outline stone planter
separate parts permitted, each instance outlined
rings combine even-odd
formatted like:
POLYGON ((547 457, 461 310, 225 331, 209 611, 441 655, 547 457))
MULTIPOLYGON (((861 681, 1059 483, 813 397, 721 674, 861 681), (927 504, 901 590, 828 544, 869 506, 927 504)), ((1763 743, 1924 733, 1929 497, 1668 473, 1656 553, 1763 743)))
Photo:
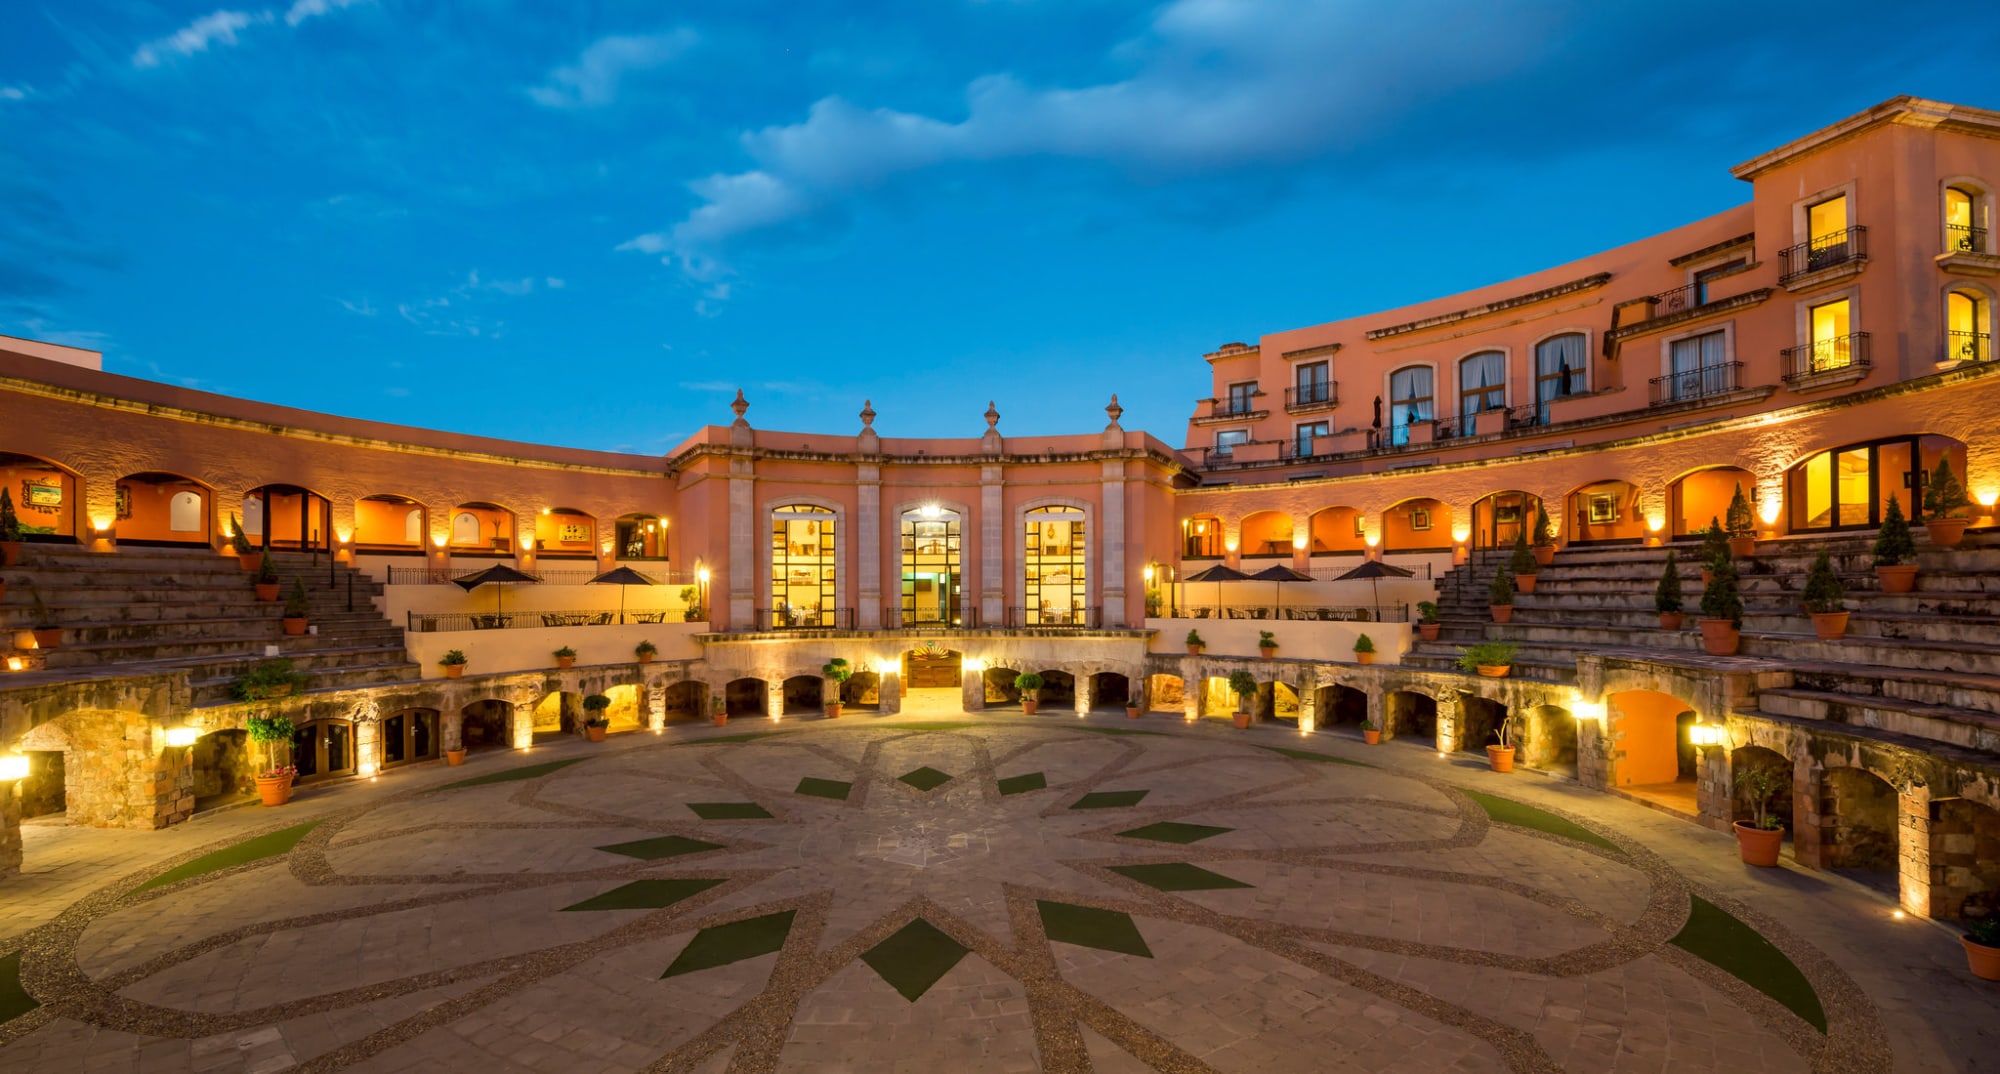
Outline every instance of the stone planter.
POLYGON ((1022 701, 1023 711, 1025 715, 1032 715, 1036 714, 1038 707, 1038 700, 1030 698, 1024 698, 1022 701))
POLYGON ((465 760, 466 750, 462 748, 457 749, 449 749, 445 751, 446 760, 448 765, 453 767, 462 766, 465 760))
POLYGON ((1137 706, 1127 705, 1126 710, 1127 718, 1135 720, 1140 718, 1142 714, 1141 708, 1137 706))
POLYGON ((573 668, 576 657, 556 657, 556 663, 558 670, 567 670, 573 668))
POLYGON ((257 601, 267 603, 274 602, 279 599, 280 583, 254 583, 257 601))
POLYGON ((449 679, 458 679, 462 677, 467 666, 463 664, 453 664, 451 665, 441 665, 445 677, 449 679))
POLYGON ((62 632, 60 628, 36 628, 31 631, 38 649, 53 649, 60 645, 62 632))
POLYGON ((1510 773, 1513 769, 1516 751, 1514 747, 1509 746, 1487 745, 1485 749, 1488 756, 1490 769, 1497 773, 1510 773))
POLYGON ((1913 563, 1892 566, 1878 566, 1874 568, 1881 591, 1890 594, 1912 593, 1919 567, 1913 563))
POLYGON ((1420 622, 1418 628, 1420 639, 1424 641, 1437 641, 1441 631, 1441 622, 1420 622))
POLYGON ((1551 565, 1556 552, 1556 546, 1552 545, 1540 545, 1532 547, 1532 553, 1538 565, 1545 567, 1551 565))
POLYGON ((1239 710, 1233 714, 1233 720, 1235 727, 1239 730, 1246 730, 1250 727, 1251 715, 1249 712, 1239 710))
POLYGON ((1746 864, 1762 867, 1773 867, 1777 865, 1784 833, 1782 829, 1760 829, 1739 821, 1732 825, 1738 841, 1740 858, 1746 864))
POLYGON ((1954 548, 1960 545, 1970 520, 1962 518, 1929 519, 1925 524, 1930 543, 1942 548, 1954 548))
POLYGON ((1704 652, 1713 656, 1728 656, 1736 653, 1740 644, 1740 631, 1732 620, 1724 619, 1703 619, 1699 621, 1704 652))
POLYGON ((605 739, 607 727, 602 726, 592 725, 586 724, 585 729, 588 741, 595 743, 602 743, 605 739))
POLYGON ((1489 605, 1490 611, 1494 622, 1503 624, 1511 622, 1513 607, 1509 605, 1489 605))
POLYGON ((842 713, 842 702, 836 701, 824 703, 825 716, 829 719, 837 719, 841 717, 842 713))
POLYGON ((1476 665, 1477 673, 1483 677, 1500 678, 1507 677, 1511 671, 1511 665, 1476 665))
POLYGON ((1985 980, 2000 981, 2000 947, 1993 947, 1977 943, 1968 936, 1961 937, 1967 957, 1969 970, 1975 976, 1985 980))
POLYGON ((1850 613, 1846 611, 1825 613, 1810 613, 1816 635, 1819 640, 1839 640, 1844 636, 1847 626, 1850 613))
POLYGON ((1275 658, 1277 651, 1277 647, 1273 646, 1259 646, 1260 657, 1267 660, 1275 658))
POLYGON ((1357 663, 1364 665, 1373 664, 1376 654, 1372 651, 1363 652, 1357 650, 1354 655, 1357 663))
POLYGON ((282 621, 283 633, 288 636, 301 636, 306 633, 308 621, 305 617, 284 617, 282 621))
POLYGON ((1684 612, 1674 611, 1676 612, 1659 612, 1659 619, 1660 627, 1665 630, 1678 630, 1682 628, 1684 617, 1684 612))
POLYGON ((1523 573, 1515 576, 1516 589, 1520 594, 1534 594, 1539 576, 1535 573, 1523 573))
POLYGON ((294 777, 288 775, 277 777, 256 777, 256 784, 261 801, 264 806, 282 806, 289 801, 294 777))
POLYGON ((1754 556, 1756 542, 1754 537, 1730 537, 1728 543, 1732 557, 1739 559, 1750 558, 1754 556))
POLYGON ((1376 745, 1380 743, 1381 732, 1378 730, 1364 730, 1362 732, 1365 744, 1372 745, 1376 745))

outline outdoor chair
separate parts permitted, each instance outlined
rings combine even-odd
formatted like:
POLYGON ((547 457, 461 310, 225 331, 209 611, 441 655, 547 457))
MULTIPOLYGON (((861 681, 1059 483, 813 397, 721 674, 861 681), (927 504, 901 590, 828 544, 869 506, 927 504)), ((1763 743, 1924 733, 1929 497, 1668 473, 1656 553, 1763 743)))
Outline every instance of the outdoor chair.
POLYGON ((501 614, 475 614, 470 617, 474 629, 500 629, 506 626, 505 616, 501 614))

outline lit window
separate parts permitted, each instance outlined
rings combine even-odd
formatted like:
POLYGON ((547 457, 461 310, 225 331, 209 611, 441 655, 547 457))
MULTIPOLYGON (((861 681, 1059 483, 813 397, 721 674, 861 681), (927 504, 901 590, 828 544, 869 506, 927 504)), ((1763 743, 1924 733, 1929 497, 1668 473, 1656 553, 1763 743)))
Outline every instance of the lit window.
POLYGON ((1982 252, 1985 248, 1984 227, 1979 227, 1975 219, 1975 196, 1970 192, 1956 187, 1946 188, 1944 209, 1946 250, 1952 252, 1982 252))
POLYGON ((1847 368, 1852 362, 1851 345, 1852 337, 1849 330, 1849 300, 1841 299, 1812 307, 1809 312, 1811 335, 1809 371, 1814 373, 1847 368))

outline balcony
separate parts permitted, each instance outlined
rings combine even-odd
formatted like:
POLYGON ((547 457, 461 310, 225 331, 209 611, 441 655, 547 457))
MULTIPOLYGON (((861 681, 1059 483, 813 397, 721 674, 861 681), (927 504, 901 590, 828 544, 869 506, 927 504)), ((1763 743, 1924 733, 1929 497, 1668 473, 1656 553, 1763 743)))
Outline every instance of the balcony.
POLYGON ((1656 378, 1650 381, 1650 405, 1655 407, 1695 402, 1728 394, 1741 389, 1742 362, 1728 362, 1656 378))
POLYGON ((2000 255, 1991 251, 1987 228, 1968 225, 1947 225, 1945 251, 1934 259, 1942 270, 1958 275, 1985 276, 2000 275, 2000 255))
POLYGON ((1285 389, 1285 409, 1289 412, 1296 413, 1327 409, 1331 409, 1337 405, 1335 385, 1330 383, 1308 383, 1285 389))
POLYGON ((1069 630, 1101 629, 1102 625, 1102 610, 1100 606, 1068 608, 1050 607, 1039 608, 1007 607, 1005 614, 1005 624, 1008 629, 1036 629, 1069 630))
POLYGON ((1993 356, 1991 337, 1989 333, 1965 331, 1946 332, 1946 342, 1940 365, 1962 362, 1978 362, 1991 360, 1993 356))
POLYGON ((1779 283, 1789 291, 1796 293, 1813 290, 1853 277, 1864 268, 1867 261, 1865 226, 1854 226, 1816 237, 1780 252, 1782 267, 1779 283))
POLYGON ((1213 398, 1206 400, 1210 410, 1207 414, 1195 416, 1194 422, 1198 425, 1237 421, 1256 421, 1268 416, 1268 410, 1261 409, 1257 401, 1264 393, 1257 392, 1248 397, 1236 398, 1213 398))
POLYGON ((855 630, 856 612, 854 608, 836 608, 824 609, 799 606, 783 606, 776 608, 755 608, 753 621, 759 625, 758 629, 775 630, 835 629, 844 630, 855 630))
POLYGON ((1820 340, 1781 351, 1783 362, 1783 379, 1794 391, 1809 391, 1857 381, 1866 376, 1870 366, 1869 333, 1860 332, 1820 340))
POLYGON ((1986 238, 1987 232, 1985 228, 1969 225, 1946 225, 1947 252, 1977 253, 1987 251, 1986 238))

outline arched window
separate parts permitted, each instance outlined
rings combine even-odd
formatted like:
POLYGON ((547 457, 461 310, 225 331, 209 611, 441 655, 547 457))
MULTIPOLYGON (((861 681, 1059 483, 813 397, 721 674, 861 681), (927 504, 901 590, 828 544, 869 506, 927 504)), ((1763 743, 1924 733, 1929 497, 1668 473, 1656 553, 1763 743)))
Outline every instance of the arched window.
POLYGON ((933 503, 904 511, 900 520, 902 563, 901 592, 903 625, 929 624, 962 625, 962 518, 958 512, 933 503))
POLYGON ((1970 191, 1956 186, 1946 188, 1944 201, 1945 245, 1946 252, 1985 252, 1985 230, 1975 218, 1976 196, 1970 191))
POLYGON ((1550 420, 1549 404, 1552 400, 1587 391, 1588 360, 1585 349, 1586 337, 1581 333, 1566 333, 1543 341, 1536 346, 1536 424, 1547 424, 1550 420))
POLYGON ((771 627, 835 626, 837 542, 835 512, 815 505, 791 504, 772 510, 771 627))
POLYGON ((1411 366, 1395 371, 1390 378, 1391 412, 1391 444, 1402 445, 1409 442, 1409 427, 1414 423, 1432 420, 1434 416, 1433 370, 1428 366, 1411 366))
POLYGON ((1025 625, 1064 625, 1085 623, 1087 613, 1085 515, 1080 509, 1063 506, 1034 508, 1026 513, 1024 557, 1025 582, 1024 597, 1025 625))
POLYGON ((1922 494, 1932 469, 1948 457, 1956 474, 1965 474, 1965 445, 1940 435, 1898 437, 1819 452, 1793 467, 1787 475, 1786 501, 1792 531, 1871 528, 1879 525, 1889 500, 1897 500, 1906 518, 1923 521, 1922 494))
POLYGON ((1487 351, 1462 359, 1459 365, 1460 416, 1470 418, 1484 411, 1504 410, 1506 406, 1506 356, 1501 351, 1487 351))
POLYGON ((1990 304, 1983 293, 1964 289, 1954 289, 1947 294, 1944 362, 1989 360, 1993 355, 1991 343, 1991 313, 1990 304))

